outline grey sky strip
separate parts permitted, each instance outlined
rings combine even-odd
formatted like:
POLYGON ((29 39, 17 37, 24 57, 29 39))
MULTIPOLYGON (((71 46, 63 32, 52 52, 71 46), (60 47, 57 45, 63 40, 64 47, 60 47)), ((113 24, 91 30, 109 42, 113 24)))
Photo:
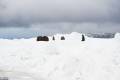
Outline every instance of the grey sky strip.
MULTIPOLYGON (((18 31, 21 28, 25 28, 25 30, 28 30, 28 33, 31 28, 33 29, 31 32, 34 30, 38 31, 39 32, 49 33, 51 32, 55 33, 60 32, 70 32, 74 31, 83 32, 120 32, 120 4, 119 6, 120 0, 0 0, 0 28, 9 28, 14 27, 19 28, 18 31)), ((11 32, 9 29, 8 32, 10 31, 11 32)), ((16 31, 14 30, 13 30, 14 32, 16 31)))

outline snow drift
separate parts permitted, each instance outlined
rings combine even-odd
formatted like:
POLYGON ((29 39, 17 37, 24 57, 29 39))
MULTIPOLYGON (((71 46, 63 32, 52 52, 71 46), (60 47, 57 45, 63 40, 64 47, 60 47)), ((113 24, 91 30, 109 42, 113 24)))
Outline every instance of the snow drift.
POLYGON ((120 80, 120 75, 119 77, 120 71, 120 39, 118 33, 115 37, 116 38, 107 39, 93 38, 85 37, 87 41, 82 42, 81 39, 81 34, 74 32, 75 33, 67 34, 59 34, 55 35, 56 40, 52 42, 52 37, 49 37, 51 41, 47 42, 38 42, 37 43, 36 38, 26 39, 13 39, 15 40, 0 39, 0 77, 7 77, 11 80, 120 80), (59 39, 61 35, 65 35, 66 40, 62 41, 59 39))

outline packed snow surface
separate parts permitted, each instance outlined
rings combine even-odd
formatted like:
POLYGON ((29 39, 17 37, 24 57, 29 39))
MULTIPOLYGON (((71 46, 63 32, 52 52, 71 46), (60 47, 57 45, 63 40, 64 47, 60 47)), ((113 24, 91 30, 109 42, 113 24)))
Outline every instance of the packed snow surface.
POLYGON ((64 35, 66 39, 67 40, 60 40, 60 36, 63 36, 63 34, 55 35, 56 40, 54 41, 53 42, 51 36, 49 42, 42 42, 44 41, 38 42, 37 43, 36 38, 26 39, 13 39, 15 40, 0 39, 0 77, 7 77, 11 80, 120 80, 120 34, 118 33, 115 38, 108 39, 92 38, 85 37, 87 41, 82 42, 81 39, 81 34, 77 33, 73 33, 64 35))

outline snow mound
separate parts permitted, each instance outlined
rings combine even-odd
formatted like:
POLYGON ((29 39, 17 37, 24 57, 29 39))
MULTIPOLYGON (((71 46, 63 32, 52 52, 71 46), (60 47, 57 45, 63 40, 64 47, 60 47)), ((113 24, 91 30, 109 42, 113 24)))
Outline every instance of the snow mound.
POLYGON ((120 39, 120 33, 116 33, 115 36, 116 39, 120 39))
POLYGON ((70 34, 57 34, 53 36, 57 39, 55 40, 60 40, 61 36, 64 36, 65 38, 65 40, 82 40, 82 34, 77 32, 73 32, 70 34))

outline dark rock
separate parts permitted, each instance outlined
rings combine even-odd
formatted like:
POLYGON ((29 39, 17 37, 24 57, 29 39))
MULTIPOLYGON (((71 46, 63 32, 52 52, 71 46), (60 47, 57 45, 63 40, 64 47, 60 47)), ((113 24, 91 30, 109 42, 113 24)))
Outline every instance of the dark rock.
POLYGON ((82 35, 82 40, 80 41, 85 41, 85 37, 86 36, 82 35))
POLYGON ((37 39, 37 41, 49 41, 49 38, 46 36, 38 36, 37 39))
POLYGON ((65 40, 65 37, 63 36, 61 36, 61 40, 65 40))

